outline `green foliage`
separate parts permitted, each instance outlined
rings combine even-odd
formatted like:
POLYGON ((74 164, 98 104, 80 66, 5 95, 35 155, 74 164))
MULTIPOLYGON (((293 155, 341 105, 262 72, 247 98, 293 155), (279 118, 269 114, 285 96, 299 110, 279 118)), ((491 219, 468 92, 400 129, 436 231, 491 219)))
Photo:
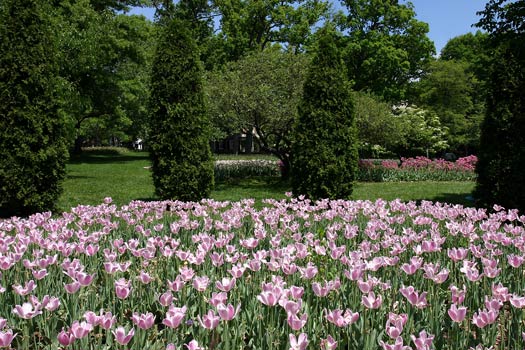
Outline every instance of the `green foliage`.
POLYGON ((357 136, 352 95, 338 48, 337 49, 335 34, 325 27, 320 37, 316 54, 308 71, 304 87, 303 98, 299 107, 299 116, 294 130, 292 148, 292 187, 295 195, 305 195, 311 199, 324 198, 347 198, 352 194, 353 184, 356 177, 358 155, 357 148, 357 136))
POLYGON ((414 9, 410 2, 402 5, 399 1, 383 0, 342 0, 347 10, 346 14, 340 13, 336 19, 342 32, 348 33, 343 56, 348 69, 349 78, 354 84, 353 89, 357 91, 369 91, 389 101, 395 102, 402 101, 405 97, 410 82, 418 78, 435 51, 433 43, 427 36, 429 29, 427 24, 416 19, 414 9))
POLYGON ((3 0, 0 4, 0 149, 2 153, 0 160, 0 216, 25 215, 52 209, 61 191, 61 181, 65 175, 65 164, 67 153, 63 115, 60 110, 60 82, 57 78, 58 68, 57 48, 51 27, 49 5, 41 0, 3 0))
POLYGON ((525 37, 525 1, 515 1, 491 0, 486 5, 485 10, 481 13, 482 17, 478 25, 489 32, 493 49, 490 81, 488 88, 486 115, 482 125, 479 158, 477 169, 478 177, 475 194, 478 204, 487 207, 497 204, 509 208, 525 210, 525 173, 522 168, 525 161, 525 87, 525 50, 523 44, 525 37))
POLYGON ((118 14, 111 11, 98 11, 89 0, 70 1, 62 0, 54 10, 56 31, 61 55, 60 75, 68 82, 66 111, 75 129, 76 151, 80 151, 83 141, 89 141, 95 144, 104 144, 112 137, 127 143, 137 137, 144 137, 144 128, 147 111, 146 107, 149 90, 148 86, 153 37, 153 25, 143 17, 118 14))
POLYGON ((206 88, 208 108, 216 131, 215 135, 227 135, 236 133, 241 130, 245 133, 250 133, 254 131, 253 136, 262 149, 275 155, 284 163, 286 174, 289 166, 290 142, 290 132, 297 115, 297 107, 302 95, 302 91, 308 59, 305 54, 293 54, 274 49, 268 49, 261 52, 255 52, 236 62, 232 62, 226 65, 224 70, 218 70, 208 74, 206 88))
POLYGON ((356 123, 358 132, 359 146, 359 153, 361 158, 378 158, 390 156, 400 138, 400 127, 398 121, 393 115, 391 105, 381 100, 372 94, 360 92, 353 92, 356 123))
POLYGON ((447 129, 441 125, 440 121, 437 115, 433 112, 412 106, 400 106, 395 111, 395 116, 398 129, 399 127, 398 139, 395 144, 394 148, 397 154, 405 156, 412 156, 424 154, 428 156, 433 155, 448 148, 448 145, 445 138, 447 129))
POLYGON ((213 186, 213 163, 209 143, 209 123, 205 109, 202 79, 202 68, 199 58, 197 48, 185 23, 177 18, 166 23, 159 38, 152 73, 152 85, 150 105, 151 110, 150 123, 150 148, 152 160, 153 180, 157 194, 163 199, 198 200, 208 196, 213 186))
POLYGON ((253 0, 215 0, 214 2, 221 17, 221 33, 219 37, 226 61, 235 61, 251 51, 261 51, 275 43, 282 44, 297 51, 301 49, 308 41, 311 34, 312 27, 322 19, 326 14, 329 7, 327 1, 311 0, 265 0, 261 1, 253 0))
POLYGON ((475 105, 476 95, 484 93, 475 88, 479 85, 474 74, 470 71, 470 65, 467 61, 445 60, 438 60, 432 63, 428 72, 417 85, 419 92, 419 104, 435 113, 439 118, 442 125, 448 129, 447 142, 453 151, 458 153, 465 149, 475 149, 478 143, 483 106, 475 105))
POLYGON ((254 159, 250 160, 244 159, 238 159, 236 160, 220 160, 215 162, 214 172, 215 180, 218 181, 222 181, 228 179, 238 179, 254 177, 275 177, 281 175, 277 161, 273 160, 254 159))

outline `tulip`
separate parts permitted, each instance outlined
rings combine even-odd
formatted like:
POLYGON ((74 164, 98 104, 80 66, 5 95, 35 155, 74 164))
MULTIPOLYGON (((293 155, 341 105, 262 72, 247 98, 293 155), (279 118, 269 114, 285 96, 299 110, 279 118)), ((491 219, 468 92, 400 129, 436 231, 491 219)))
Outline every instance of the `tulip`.
POLYGON ((120 326, 116 328, 118 329, 112 331, 113 335, 115 336, 115 340, 121 345, 127 345, 130 341, 131 339, 134 335, 134 330, 132 327, 130 330, 127 334, 125 328, 121 326, 120 326))
POLYGON ((382 297, 383 296, 379 295, 376 297, 374 292, 369 292, 367 296, 362 296, 362 304, 366 307, 370 309, 378 309, 382 304, 382 297))
POLYGON ((331 335, 327 335, 329 336, 325 339, 322 339, 321 342, 321 349, 324 350, 333 350, 337 348, 337 344, 338 344, 333 338, 331 335))
MULTIPOLYGON (((189 350, 204 350, 204 348, 200 347, 197 341, 195 340, 191 340, 188 344, 184 344, 185 347, 189 350)), ((167 348, 166 350, 168 350, 167 348)))
POLYGON ((287 316, 287 321, 289 325, 293 330, 297 331, 299 330, 306 324, 308 316, 305 312, 299 319, 298 315, 292 313, 288 313, 287 316))
POLYGON ((427 334, 425 330, 424 330, 419 333, 419 337, 417 337, 413 335, 410 336, 415 345, 417 350, 430 350, 431 346, 432 346, 432 342, 434 338, 434 335, 428 334, 427 334))
POLYGON ((0 331, 0 348, 9 347, 11 343, 16 336, 18 334, 13 334, 13 331, 10 329, 6 330, 8 331, 0 331))
POLYGON ((215 314, 212 310, 209 310, 208 313, 201 318, 199 314, 198 318, 199 322, 203 328, 209 329, 213 329, 217 327, 219 323, 220 319, 220 317, 215 314))
POLYGON ((302 333, 296 338, 294 334, 289 334, 290 348, 289 350, 304 350, 307 348, 308 342, 307 334, 303 333, 302 333))
POLYGON ((172 305, 166 315, 166 318, 161 322, 165 325, 172 328, 176 328, 181 324, 182 320, 185 316, 187 308, 186 306, 179 308, 173 306, 172 305))
POLYGON ((75 321, 71 326, 70 332, 76 339, 80 339, 85 337, 87 336, 89 332, 93 330, 93 326, 89 323, 83 321, 81 322, 75 321))
POLYGON ((466 315, 467 309, 466 307, 460 307, 458 308, 456 304, 452 304, 448 311, 448 314, 452 321, 457 322, 461 322, 465 319, 466 315))
POLYGON ((69 332, 64 331, 64 329, 62 329, 62 331, 57 335, 57 339, 59 343, 63 346, 67 346, 66 347, 70 345, 74 342, 76 338, 69 332))
POLYGON ((135 312, 134 314, 133 312, 132 318, 131 318, 134 324, 135 324, 140 328, 145 330, 151 328, 153 325, 155 320, 155 316, 151 313, 149 312, 145 314, 139 314, 135 312))
POLYGON ((15 305, 15 307, 12 311, 14 314, 22 318, 26 319, 30 319, 42 313, 42 311, 34 309, 33 310, 33 305, 30 303, 23 303, 22 306, 18 305, 15 305))
POLYGON ((115 290, 116 296, 120 299, 126 299, 130 294, 132 288, 131 287, 131 281, 127 281, 126 279, 122 278, 118 279, 120 280, 115 281, 115 290))
POLYGON ((239 311, 240 307, 240 303, 235 309, 232 304, 228 304, 227 306, 222 303, 217 306, 217 310, 219 315, 222 320, 228 321, 232 320, 236 316, 239 311))

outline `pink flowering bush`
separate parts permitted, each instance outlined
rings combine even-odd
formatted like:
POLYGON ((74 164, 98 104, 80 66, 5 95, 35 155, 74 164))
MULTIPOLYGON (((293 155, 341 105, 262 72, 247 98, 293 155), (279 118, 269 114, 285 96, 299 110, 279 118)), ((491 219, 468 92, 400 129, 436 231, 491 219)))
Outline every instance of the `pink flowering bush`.
POLYGON ((380 161, 368 160, 360 160, 358 176, 359 181, 373 181, 377 182, 388 181, 472 181, 476 179, 475 166, 477 160, 476 156, 472 155, 466 157, 460 158, 455 162, 447 161, 443 159, 438 159, 432 160, 426 157, 402 158, 400 162, 396 160, 384 160, 380 161))
POLYGON ((516 211, 495 207, 493 212, 443 203, 387 201, 310 201, 302 199, 266 200, 262 209, 255 209, 253 200, 230 203, 204 199, 200 202, 134 202, 119 208, 108 198, 103 205, 77 207, 56 217, 46 213, 0 221, 0 349, 353 349, 358 350, 421 349, 523 349, 525 296, 523 266, 525 262, 525 217, 516 211))

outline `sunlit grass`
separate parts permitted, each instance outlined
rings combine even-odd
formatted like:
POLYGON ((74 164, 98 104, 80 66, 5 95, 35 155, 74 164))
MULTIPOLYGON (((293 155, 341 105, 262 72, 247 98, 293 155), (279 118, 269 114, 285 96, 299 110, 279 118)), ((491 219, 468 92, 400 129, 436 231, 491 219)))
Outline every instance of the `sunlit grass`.
MULTIPOLYGON (((147 152, 123 152, 119 150, 106 151, 94 150, 85 152, 80 156, 72 157, 67 166, 67 177, 63 185, 64 191, 59 201, 59 210, 67 210, 80 204, 92 205, 101 203, 105 197, 112 197, 115 204, 120 205, 126 204, 133 200, 152 200, 156 199, 149 169, 150 163, 147 152)), ((364 182, 356 184, 352 199, 367 199, 374 200, 381 198, 388 200, 399 198, 405 201, 412 200, 427 200, 438 201, 468 205, 472 204, 465 198, 470 195, 474 187, 474 182, 432 182, 376 183, 364 182)), ((236 201, 246 198, 252 198, 258 201, 267 198, 281 199, 285 197, 285 192, 292 190, 289 183, 273 177, 239 179, 217 182, 211 195, 212 199, 236 201)), ((220 155, 221 159, 227 158, 220 155)))

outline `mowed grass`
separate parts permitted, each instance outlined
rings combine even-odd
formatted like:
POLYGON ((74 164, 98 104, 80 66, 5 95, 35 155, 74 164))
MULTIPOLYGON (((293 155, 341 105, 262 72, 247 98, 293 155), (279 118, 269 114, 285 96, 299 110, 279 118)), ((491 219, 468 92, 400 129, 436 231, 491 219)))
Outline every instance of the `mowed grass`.
MULTIPOLYGON (((147 152, 125 152, 114 150, 105 150, 87 151, 79 156, 73 156, 67 164, 67 177, 63 183, 64 190, 58 204, 58 210, 65 211, 78 205, 96 205, 101 203, 105 197, 112 197, 114 204, 123 205, 133 200, 156 200, 149 167, 150 163, 147 152)), ((474 188, 474 182, 415 182, 393 183, 367 183, 361 182, 356 184, 352 199, 367 199, 373 201, 380 198, 387 200, 392 200, 398 198, 405 201, 414 200, 418 201, 425 200, 445 202, 455 204, 470 205, 471 203, 467 198, 474 188)), ((215 188, 210 197, 222 201, 237 201, 247 198, 253 198, 258 202, 258 206, 262 205, 261 200, 268 198, 281 199, 286 197, 285 193, 291 189, 289 183, 276 178, 252 178, 225 181, 216 183, 215 188)))

